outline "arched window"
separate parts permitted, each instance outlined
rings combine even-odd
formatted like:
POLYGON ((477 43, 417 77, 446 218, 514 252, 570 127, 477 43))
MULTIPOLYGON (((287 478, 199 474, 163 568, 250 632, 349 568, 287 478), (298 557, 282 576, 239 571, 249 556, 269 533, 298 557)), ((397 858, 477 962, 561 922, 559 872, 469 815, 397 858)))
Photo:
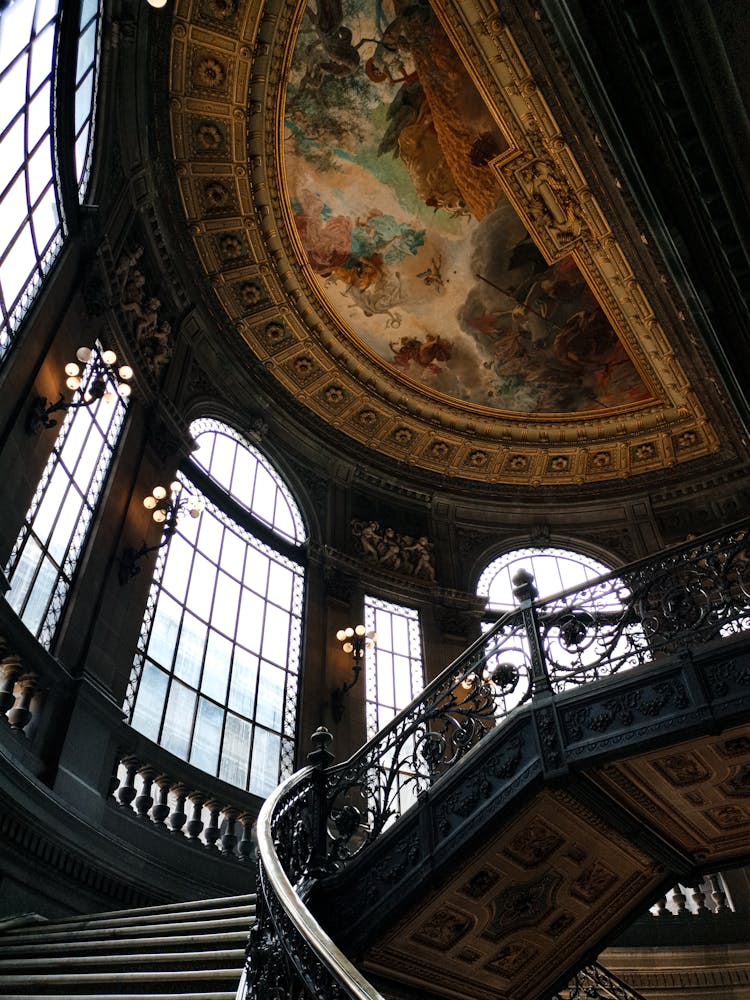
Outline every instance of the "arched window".
POLYGON ((560 548, 527 547, 506 553, 493 560, 482 573, 477 584, 477 595, 486 598, 488 610, 500 612, 512 609, 518 605, 513 594, 513 578, 521 567, 532 573, 540 600, 573 587, 582 586, 587 582, 609 572, 611 568, 583 554, 560 548))
MULTIPOLYGON (((625 643, 621 632, 616 629, 611 644, 606 623, 617 620, 621 609, 620 594, 606 588, 600 593, 595 590, 583 592, 580 600, 550 602, 543 605, 539 613, 540 638, 545 663, 553 688, 560 691, 571 684, 593 679, 608 672, 607 651, 618 654, 625 643), (600 625, 604 626, 603 643, 596 642, 596 631, 600 625)), ((585 588, 588 583, 611 572, 611 567, 581 553, 554 547, 528 547, 508 552, 494 559, 480 575, 476 593, 486 601, 487 620, 483 624, 483 631, 488 631, 499 616, 518 607, 513 580, 521 568, 531 574, 540 603, 572 588, 585 588)), ((493 685, 498 714, 502 716, 532 696, 531 647, 521 618, 516 616, 499 630, 486 648, 482 676, 493 685)))
POLYGON ((99 0, 82 0, 77 12, 72 4, 73 17, 61 15, 63 5, 57 0, 11 0, 0 16, 0 362, 4 358, 35 295, 59 253, 79 204, 65 202, 65 190, 78 191, 78 201, 83 201, 91 166, 100 23, 99 0), (62 35, 76 31, 76 60, 64 65, 57 55, 64 50, 62 35), (66 92, 75 94, 71 103, 61 98, 66 92))
POLYGON ((46 649, 50 647, 105 482, 115 447, 125 419, 127 402, 109 376, 102 375, 99 350, 93 350, 82 372, 80 386, 74 394, 13 550, 6 572, 11 584, 7 600, 46 649), (98 381, 99 388, 88 406, 82 400, 92 398, 91 388, 98 381))
POLYGON ((293 767, 304 587, 301 545, 305 540, 303 520, 289 490, 267 460, 235 431, 216 421, 203 420, 190 427, 198 447, 181 477, 186 491, 201 496, 205 508, 199 518, 182 520, 157 564, 126 702, 131 725, 173 753, 208 772, 260 796, 266 796, 293 767))

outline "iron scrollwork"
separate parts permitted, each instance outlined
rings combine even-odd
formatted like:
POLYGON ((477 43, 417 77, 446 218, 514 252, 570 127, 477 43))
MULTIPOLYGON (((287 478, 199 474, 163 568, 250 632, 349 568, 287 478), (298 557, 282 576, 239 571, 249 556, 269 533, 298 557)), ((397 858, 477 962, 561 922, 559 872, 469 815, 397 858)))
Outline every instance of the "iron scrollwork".
MULTIPOLYGON (((260 915, 250 948, 249 997, 260 1000, 309 995, 323 999, 383 1000, 356 971, 313 922, 305 929, 302 903, 319 877, 345 868, 512 711, 543 691, 546 696, 693 647, 699 643, 750 629, 750 532, 745 523, 686 543, 553 597, 537 600, 530 574, 523 570, 515 579, 519 608, 505 614, 415 700, 345 764, 325 768, 325 751, 317 751, 318 765, 288 779, 266 803, 268 837, 258 837, 261 858, 260 915), (272 861, 279 874, 269 874, 272 861)), ((599 966, 581 971, 562 996, 631 1000, 639 996, 599 966)), ((604 721, 580 718, 577 722, 595 727, 604 721)), ((645 701, 633 708, 648 713, 645 701)))

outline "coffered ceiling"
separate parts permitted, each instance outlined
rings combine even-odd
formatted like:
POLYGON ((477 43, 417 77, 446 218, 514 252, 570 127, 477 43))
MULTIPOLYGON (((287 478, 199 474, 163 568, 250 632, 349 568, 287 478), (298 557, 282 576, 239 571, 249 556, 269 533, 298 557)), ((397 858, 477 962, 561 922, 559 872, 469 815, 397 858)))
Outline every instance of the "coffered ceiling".
POLYGON ((669 299, 650 251, 648 235, 627 210, 593 129, 584 134, 585 110, 568 108, 551 86, 556 70, 542 67, 523 23, 509 23, 481 1, 414 4, 329 0, 176 0, 172 25, 170 109, 174 165, 187 223, 213 292, 254 356, 308 410, 353 440, 401 462, 454 477, 506 484, 585 484, 657 471, 716 455, 727 445, 730 415, 715 406, 713 374, 687 317, 669 299))

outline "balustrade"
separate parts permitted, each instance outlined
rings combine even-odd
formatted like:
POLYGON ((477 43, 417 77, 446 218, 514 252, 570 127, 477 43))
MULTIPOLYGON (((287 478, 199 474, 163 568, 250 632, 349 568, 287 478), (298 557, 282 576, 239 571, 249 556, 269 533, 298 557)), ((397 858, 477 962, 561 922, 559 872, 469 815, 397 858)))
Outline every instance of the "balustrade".
MULTIPOLYGON (((172 836, 182 838, 204 849, 247 864, 254 863, 254 828, 257 812, 250 797, 238 791, 233 802, 229 798, 209 795, 205 787, 193 787, 184 781, 184 775, 167 773, 158 766, 132 754, 120 753, 117 758, 113 783, 112 801, 120 808, 172 836), (238 823, 241 833, 238 837, 238 823)), ((174 759, 175 770, 180 769, 180 762, 174 759)))
MULTIPOLYGON (((504 615, 401 713, 346 763, 326 770, 322 750, 331 734, 318 730, 317 765, 290 778, 268 800, 259 819, 259 917, 250 946, 249 996, 261 998, 284 984, 295 996, 302 982, 315 997, 380 998, 368 983, 357 980, 356 971, 306 912, 304 897, 317 876, 345 868, 514 709, 537 698, 547 700, 569 687, 586 684, 625 669, 649 663, 750 628, 750 534, 744 524, 687 543, 566 592, 538 601, 530 573, 521 570, 513 580, 519 608, 504 615)), ((599 966, 581 971, 563 996, 638 997, 599 966)), ((698 914, 708 913, 705 892, 699 888, 693 892, 698 914)), ((677 890, 673 903, 682 911, 686 904, 684 892, 677 890)))

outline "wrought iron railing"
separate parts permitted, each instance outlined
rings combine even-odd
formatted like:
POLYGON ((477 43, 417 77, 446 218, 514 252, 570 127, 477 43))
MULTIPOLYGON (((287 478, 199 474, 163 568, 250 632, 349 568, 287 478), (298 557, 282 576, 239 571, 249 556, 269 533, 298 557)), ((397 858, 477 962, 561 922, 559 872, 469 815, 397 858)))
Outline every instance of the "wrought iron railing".
POLYGON ((745 523, 701 537, 544 600, 538 600, 531 575, 521 569, 513 580, 519 607, 503 615, 381 732, 344 764, 326 769, 328 732, 318 730, 319 747, 310 757, 315 766, 293 776, 268 799, 259 821, 260 886, 258 920, 250 950, 249 995, 256 998, 305 996, 305 989, 320 998, 352 997, 375 1000, 379 995, 367 985, 313 921, 303 902, 318 876, 341 870, 397 819, 427 789, 454 766, 511 711, 534 698, 551 697, 565 689, 673 655, 689 647, 750 629, 750 527, 745 523))

